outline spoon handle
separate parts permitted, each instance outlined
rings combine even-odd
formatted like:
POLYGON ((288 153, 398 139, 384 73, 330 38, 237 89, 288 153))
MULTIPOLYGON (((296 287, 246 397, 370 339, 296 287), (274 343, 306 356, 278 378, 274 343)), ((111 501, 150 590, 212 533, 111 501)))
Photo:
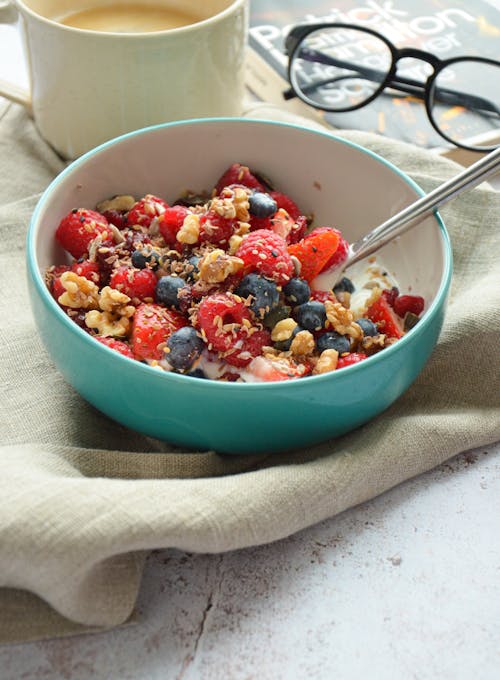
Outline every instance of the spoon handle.
POLYGON ((345 268, 371 254, 396 237, 410 229, 436 209, 464 191, 473 188, 500 169, 500 147, 489 153, 460 173, 387 220, 350 246, 349 255, 344 267, 345 268))

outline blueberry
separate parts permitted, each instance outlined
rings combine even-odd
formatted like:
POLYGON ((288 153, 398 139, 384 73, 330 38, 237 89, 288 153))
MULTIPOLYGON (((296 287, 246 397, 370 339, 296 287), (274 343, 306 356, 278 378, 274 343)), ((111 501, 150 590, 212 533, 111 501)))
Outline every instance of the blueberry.
POLYGON ((200 379, 208 379, 208 377, 202 369, 198 368, 195 368, 185 373, 187 374, 186 375, 200 379))
POLYGON ((327 349, 335 349, 340 354, 350 352, 350 342, 349 338, 334 331, 328 332, 321 335, 317 338, 316 345, 319 352, 322 352, 327 349))
POLYGON ((318 301, 312 300, 300 305, 296 310, 296 319, 300 326, 309 331, 315 331, 324 328, 326 321, 326 312, 325 305, 318 301))
POLYGON ((186 282, 180 277, 168 276, 163 276, 157 281, 155 292, 157 302, 166 306, 179 308, 179 304, 180 304, 178 296, 180 289, 186 286, 186 282))
POLYGON ((269 194, 261 192, 255 192, 249 196, 249 213, 259 218, 272 217, 277 211, 278 207, 276 202, 269 194))
POLYGON ((191 281, 195 280, 199 272, 199 264, 201 257, 192 255, 194 256, 189 257, 188 261, 189 265, 188 270, 186 274, 186 280, 191 281))
POLYGON ((304 279, 296 278, 292 278, 283 288, 283 292, 287 301, 294 305, 300 305, 308 301, 311 293, 309 285, 304 279))
POLYGON ((242 298, 252 297, 250 308, 257 318, 262 318, 279 304, 279 292, 276 283, 271 280, 254 273, 251 273, 244 277, 234 292, 242 298))
POLYGON ((274 342, 274 348, 280 351, 288 351, 290 348, 293 340, 298 333, 305 330, 305 329, 298 325, 293 329, 291 336, 286 340, 274 342))
POLYGON ((360 318, 355 321, 361 328, 365 336, 375 336, 379 334, 377 327, 370 319, 366 318, 360 318))
POLYGON ((343 292, 354 293, 355 287, 350 279, 346 277, 342 277, 338 283, 334 286, 333 291, 334 293, 343 292))
POLYGON ((195 360, 199 357, 205 346, 204 342, 197 334, 196 330, 191 326, 184 326, 172 334, 168 339, 166 345, 169 351, 166 354, 166 358, 169 364, 176 370, 186 370, 190 368, 195 360))
POLYGON ((156 269, 159 265, 161 256, 157 251, 147 248, 142 249, 144 250, 134 250, 131 257, 132 263, 133 266, 139 269, 145 269, 148 265, 152 269, 156 269))

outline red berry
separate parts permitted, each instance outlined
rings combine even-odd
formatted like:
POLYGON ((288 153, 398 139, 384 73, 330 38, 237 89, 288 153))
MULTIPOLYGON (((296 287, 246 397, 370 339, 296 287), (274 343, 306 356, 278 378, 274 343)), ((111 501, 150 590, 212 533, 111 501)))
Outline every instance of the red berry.
POLYGON ((269 193, 271 197, 275 200, 278 206, 278 209, 282 208, 286 211, 293 220, 295 220, 302 214, 296 203, 287 195, 281 192, 275 191, 270 191, 269 193))
POLYGON ((160 232, 167 244, 174 247, 177 243, 176 237, 178 232, 182 226, 185 218, 190 212, 187 207, 180 205, 175 205, 167 208, 158 218, 158 224, 160 232))
POLYGON ((109 223, 114 225, 120 230, 125 228, 127 223, 126 214, 117 210, 108 210, 101 213, 107 219, 109 223))
POLYGON ((247 234, 236 252, 236 256, 244 261, 244 273, 256 272, 273 280, 279 285, 285 285, 294 275, 294 264, 288 251, 286 241, 280 236, 272 231, 262 229, 247 234))
POLYGON ((118 290, 127 295, 132 299, 144 300, 148 299, 153 300, 155 295, 155 290, 157 282, 157 278, 155 274, 151 269, 147 268, 140 270, 132 267, 122 266, 113 273, 109 282, 110 287, 118 290))
POLYGON ((393 309, 403 319, 408 311, 418 316, 423 312, 425 302, 423 297, 408 295, 399 295, 394 301, 393 309))
POLYGON ((217 183, 215 189, 217 194, 220 194, 223 188, 230 185, 237 184, 262 191, 266 190, 264 186, 251 172, 247 166, 242 165, 239 163, 233 163, 220 178, 217 183))
POLYGON ((129 358, 134 359, 133 353, 129 345, 124 342, 111 337, 94 336, 96 340, 110 348, 129 358))
POLYGON ((365 316, 372 320, 377 326, 379 332, 389 337, 401 338, 403 334, 399 320, 390 306, 385 296, 381 295, 374 303, 370 305, 366 312, 365 316))
POLYGON ((252 322, 252 318, 250 310, 239 297, 231 293, 216 293, 202 299, 198 308, 198 324, 205 337, 210 349, 220 352, 227 352, 233 349, 236 342, 249 333, 241 329, 245 321, 249 328, 252 322))
POLYGON ((137 201, 129 212, 127 218, 127 224, 130 226, 138 225, 148 227, 154 218, 162 214, 169 206, 164 200, 151 194, 148 194, 138 201, 137 201))
POLYGON ((238 225, 238 220, 225 218, 214 211, 208 210, 200 219, 200 228, 199 241, 202 243, 211 243, 217 245, 227 245, 230 239, 238 225))
POLYGON ((343 238, 341 232, 337 229, 332 230, 339 234, 339 243, 336 251, 323 267, 323 270, 327 270, 344 262, 348 254, 349 244, 346 239, 343 238))
POLYGON ((79 276, 81 276, 99 285, 100 281, 100 271, 98 263, 86 260, 79 262, 74 262, 70 269, 79 276))
POLYGON ((165 356, 163 349, 167 340, 174 332, 187 324, 187 319, 178 312, 156 304, 143 303, 137 307, 133 320, 131 338, 131 345, 133 354, 136 359, 160 360, 165 356))
POLYGON ((235 344, 237 345, 233 351, 224 355, 226 362, 237 367, 244 367, 249 364, 252 359, 261 355, 264 347, 272 345, 271 335, 268 330, 257 330, 250 334, 245 335, 243 332, 235 344))
POLYGON ((337 370, 360 362, 367 358, 367 355, 363 353, 358 353, 354 352, 343 356, 339 357, 337 364, 337 370))
POLYGON ((97 236, 101 235, 105 238, 111 234, 109 223, 101 214, 91 210, 85 209, 75 209, 62 219, 55 233, 55 237, 59 244, 76 259, 80 258, 87 255, 90 244, 97 236))
POLYGON ((390 289, 383 289, 382 294, 387 301, 390 307, 394 307, 394 303, 399 294, 399 290, 397 287, 393 287, 390 289))
POLYGON ((290 244, 294 244, 301 240, 305 236, 308 225, 308 220, 304 215, 300 215, 296 219, 289 234, 286 241, 290 244))
POLYGON ((337 299, 333 291, 312 290, 310 295, 310 299, 325 303, 324 302, 328 301, 333 303, 337 303, 337 299))
POLYGON ((289 254, 295 256, 301 263, 300 277, 310 282, 320 273, 328 261, 336 251, 340 240, 339 231, 326 227, 320 227, 315 229, 298 242, 289 246, 288 249, 289 254))
POLYGON ((248 365, 248 371, 261 381, 268 382, 282 381, 307 376, 311 371, 311 367, 307 364, 297 363, 291 359, 285 357, 275 358, 266 358, 262 356, 258 356, 248 365))

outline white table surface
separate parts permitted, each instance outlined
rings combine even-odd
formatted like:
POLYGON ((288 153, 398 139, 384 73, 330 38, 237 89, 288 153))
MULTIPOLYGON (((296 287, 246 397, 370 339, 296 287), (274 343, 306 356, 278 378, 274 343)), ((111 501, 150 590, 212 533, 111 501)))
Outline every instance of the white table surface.
POLYGON ((274 544, 217 555, 188 554, 174 550, 157 551, 148 558, 138 604, 139 622, 104 633, 0 647, 0 680, 227 680, 289 680, 296 679, 375 680, 497 680, 500 676, 500 444, 467 453, 364 504, 274 544))

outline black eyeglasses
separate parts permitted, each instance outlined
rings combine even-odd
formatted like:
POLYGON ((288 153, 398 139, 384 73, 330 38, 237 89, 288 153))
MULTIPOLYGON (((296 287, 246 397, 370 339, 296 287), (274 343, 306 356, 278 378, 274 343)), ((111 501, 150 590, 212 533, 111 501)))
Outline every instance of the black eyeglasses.
POLYGON ((297 25, 287 35, 285 46, 289 59, 288 74, 291 88, 282 94, 286 100, 297 96, 309 105, 327 112, 344 112, 353 111, 367 105, 386 90, 393 97, 398 93, 424 101, 428 118, 436 132, 449 142, 459 147, 475 151, 493 150, 498 145, 491 142, 496 133, 500 134, 500 61, 478 57, 456 57, 444 60, 423 50, 411 48, 398 48, 381 34, 370 29, 349 24, 326 23, 297 25), (412 59, 403 66, 397 73, 398 62, 403 59, 412 59))

